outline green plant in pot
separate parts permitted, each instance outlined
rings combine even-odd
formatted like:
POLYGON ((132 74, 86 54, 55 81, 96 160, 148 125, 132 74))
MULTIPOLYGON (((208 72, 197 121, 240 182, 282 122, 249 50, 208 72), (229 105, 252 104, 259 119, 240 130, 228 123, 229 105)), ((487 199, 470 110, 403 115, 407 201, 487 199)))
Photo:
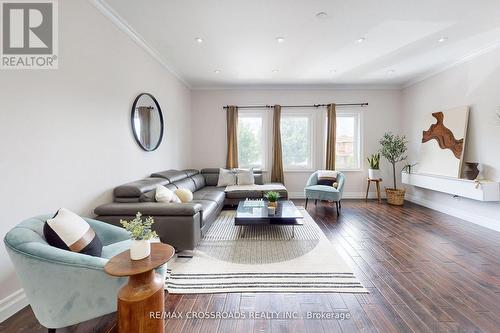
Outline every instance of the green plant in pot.
POLYGON ((280 197, 280 195, 279 193, 274 191, 269 191, 271 192, 268 192, 263 196, 268 200, 270 208, 271 207, 275 207, 277 206, 277 202, 280 197))
POLYGON ((396 163, 403 161, 408 157, 405 154, 407 150, 407 145, 408 143, 405 136, 394 135, 394 134, 390 132, 386 132, 382 138, 379 142, 382 146, 380 150, 381 155, 387 159, 392 165, 393 173, 393 188, 386 188, 387 202, 394 205, 403 205, 404 201, 405 189, 397 189, 396 176, 396 163))
POLYGON ((372 154, 367 158, 369 165, 368 174, 368 178, 371 179, 379 179, 380 177, 380 166, 379 168, 380 162, 380 153, 374 153, 376 154, 372 154))
POLYGON ((154 238, 159 238, 156 232, 152 230, 152 224, 154 224, 154 219, 151 217, 147 217, 144 221, 142 218, 142 214, 139 212, 137 212, 136 217, 132 221, 120 220, 120 222, 125 229, 129 232, 132 240, 130 248, 130 255, 132 260, 140 260, 145 258, 150 255, 150 240, 154 238))

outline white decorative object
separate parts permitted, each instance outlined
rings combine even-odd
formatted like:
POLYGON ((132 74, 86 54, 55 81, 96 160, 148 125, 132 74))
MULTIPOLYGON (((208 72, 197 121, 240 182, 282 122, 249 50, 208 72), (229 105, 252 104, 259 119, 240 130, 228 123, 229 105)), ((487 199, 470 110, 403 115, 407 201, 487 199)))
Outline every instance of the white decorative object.
POLYGON ((268 209, 268 215, 275 215, 276 209, 276 207, 270 206, 266 209, 268 209))
POLYGON ((180 188, 182 189, 176 189, 175 191, 175 195, 179 198, 182 203, 191 202, 193 199, 193 194, 190 190, 185 188, 180 188))
POLYGON ((368 169, 368 178, 371 179, 379 179, 380 177, 380 170, 378 169, 368 169))
POLYGON ((402 172, 402 183, 428 189, 450 194, 466 198, 482 201, 500 201, 500 183, 491 181, 486 181, 484 180, 478 181, 448 177, 430 175, 417 173, 410 173, 402 172))
POLYGON ((133 240, 131 241, 130 252, 130 256, 132 260, 141 260, 149 256, 150 254, 151 249, 149 240, 133 240))
POLYGON ((237 180, 236 173, 232 170, 231 170, 220 168, 219 171, 219 175, 218 180, 217 187, 225 186, 236 185, 237 180))
POLYGON ((452 109, 433 113, 426 117, 422 126, 423 133, 422 138, 422 142, 420 151, 419 168, 418 172, 424 174, 436 175, 459 178, 461 174, 462 163, 466 137, 469 111, 468 105, 452 109))
POLYGON ((161 202, 168 203, 172 202, 176 203, 180 203, 181 201, 174 192, 164 186, 160 185, 159 184, 156 188, 155 193, 155 199, 157 202, 161 202))
POLYGON ((249 169, 238 169, 237 172, 237 185, 252 185, 255 183, 255 179, 253 173, 253 168, 249 169))

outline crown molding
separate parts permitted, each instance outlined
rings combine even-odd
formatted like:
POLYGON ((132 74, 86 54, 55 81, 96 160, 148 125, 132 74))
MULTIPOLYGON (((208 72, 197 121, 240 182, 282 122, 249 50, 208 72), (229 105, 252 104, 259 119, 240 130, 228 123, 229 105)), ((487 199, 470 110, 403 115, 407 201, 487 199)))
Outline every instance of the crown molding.
POLYGON ((399 84, 302 84, 298 85, 294 84, 275 84, 269 85, 263 84, 241 85, 236 84, 232 85, 226 85, 193 86, 190 90, 197 91, 234 90, 308 90, 401 90, 402 86, 399 84))
POLYGON ((419 83, 440 73, 444 72, 457 66, 468 62, 480 56, 490 52, 500 47, 500 40, 498 40, 486 46, 469 53, 455 61, 448 64, 444 66, 418 76, 408 81, 402 85, 402 90, 413 86, 419 83))
POLYGON ((191 85, 178 73, 168 63, 163 60, 159 52, 155 49, 136 31, 113 9, 103 0, 87 0, 113 23, 123 32, 128 36, 140 47, 145 51, 167 70, 171 73, 184 84, 187 88, 191 89, 191 85))

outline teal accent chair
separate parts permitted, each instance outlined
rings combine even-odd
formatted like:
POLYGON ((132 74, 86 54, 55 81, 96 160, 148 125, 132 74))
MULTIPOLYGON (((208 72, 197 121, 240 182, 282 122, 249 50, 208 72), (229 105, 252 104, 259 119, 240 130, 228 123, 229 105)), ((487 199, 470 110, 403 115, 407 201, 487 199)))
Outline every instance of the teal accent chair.
MULTIPOLYGON (((8 232, 4 239, 5 245, 22 285, 27 298, 38 321, 50 331, 54 333, 56 329, 72 325, 117 311, 117 292, 126 281, 126 278, 118 278, 107 275, 104 271, 104 267, 109 258, 130 248, 130 237, 128 232, 123 229, 97 220, 85 219, 91 226, 102 242, 103 248, 101 258, 77 253, 53 247, 46 242, 43 233, 43 227, 45 220, 52 217, 48 215, 29 219, 21 223, 8 232)), ((166 269, 164 264, 157 272, 164 275, 166 269)))
POLYGON ((345 180, 345 175, 339 172, 337 175, 337 181, 338 185, 337 189, 332 186, 318 185, 318 170, 310 176, 304 189, 306 201, 305 204, 305 208, 307 208, 308 200, 311 199, 315 200, 316 205, 318 200, 333 201, 335 202, 337 215, 341 214, 340 213, 341 207, 341 202, 345 180))

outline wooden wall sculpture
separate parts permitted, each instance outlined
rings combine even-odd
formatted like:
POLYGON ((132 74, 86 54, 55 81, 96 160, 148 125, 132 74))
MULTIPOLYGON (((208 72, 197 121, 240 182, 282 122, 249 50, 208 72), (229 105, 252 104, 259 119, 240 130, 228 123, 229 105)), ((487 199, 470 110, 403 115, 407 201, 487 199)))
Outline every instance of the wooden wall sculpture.
POLYGON ((427 174, 458 178, 461 176, 463 157, 465 148, 469 109, 467 105, 451 109, 427 114, 422 120, 422 133, 420 153, 418 164, 418 172, 427 174))
POLYGON ((450 149, 453 153, 457 159, 461 159, 463 148, 464 138, 456 139, 452 131, 445 126, 443 122, 444 118, 443 112, 436 112, 431 114, 437 121, 437 123, 430 126, 430 127, 427 131, 423 131, 422 144, 430 140, 435 139, 438 143, 441 149, 450 149))

